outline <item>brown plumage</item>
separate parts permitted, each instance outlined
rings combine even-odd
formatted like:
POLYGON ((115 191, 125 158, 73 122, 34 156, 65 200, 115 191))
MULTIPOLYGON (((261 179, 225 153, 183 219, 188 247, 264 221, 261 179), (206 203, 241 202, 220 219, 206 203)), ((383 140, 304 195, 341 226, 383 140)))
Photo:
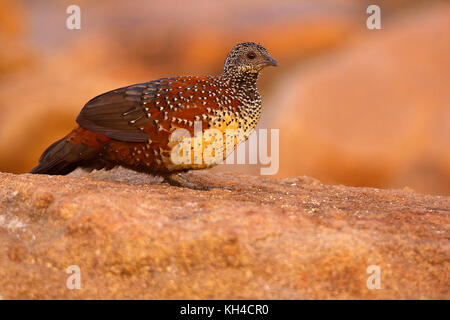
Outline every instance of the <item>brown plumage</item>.
MULTIPOLYGON (((184 180, 176 173, 192 169, 202 169, 216 164, 192 158, 191 163, 174 163, 170 155, 178 143, 171 142, 171 134, 178 129, 185 129, 193 138, 194 127, 200 124, 204 134, 209 129, 217 129, 222 135, 225 144, 225 131, 231 129, 239 130, 240 134, 238 138, 232 140, 232 149, 247 138, 255 128, 260 116, 261 100, 256 84, 259 73, 264 67, 277 64, 263 46, 251 42, 239 44, 228 54, 222 74, 215 76, 189 76, 165 78, 121 88, 99 95, 88 102, 81 111, 76 120, 79 126, 62 139, 54 143, 42 154, 38 165, 30 173, 57 174, 66 174, 79 167, 92 169, 109 168, 119 165, 135 170, 163 176, 172 184, 196 188, 184 180)), ((207 149, 208 142, 202 141, 201 151, 207 149)), ((224 159, 232 150, 228 149, 222 153, 224 159)))

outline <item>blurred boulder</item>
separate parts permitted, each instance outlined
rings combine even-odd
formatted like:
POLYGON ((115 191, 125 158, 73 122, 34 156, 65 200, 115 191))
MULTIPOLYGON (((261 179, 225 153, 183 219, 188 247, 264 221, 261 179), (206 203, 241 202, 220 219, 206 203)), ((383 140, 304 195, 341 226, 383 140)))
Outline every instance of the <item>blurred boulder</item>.
POLYGON ((442 4, 431 9, 414 11, 383 24, 383 30, 365 31, 360 33, 355 41, 345 49, 337 50, 317 59, 312 64, 299 66, 283 79, 269 104, 272 108, 263 115, 267 127, 280 128, 280 175, 308 174, 327 182, 383 187, 408 185, 419 192, 445 194, 450 194, 450 65, 449 54, 450 6, 442 4))
POLYGON ((0 0, 0 78, 9 73, 19 71, 25 68, 29 68, 32 64, 34 56, 31 48, 26 39, 25 31, 28 26, 24 7, 19 1, 9 0, 0 0))

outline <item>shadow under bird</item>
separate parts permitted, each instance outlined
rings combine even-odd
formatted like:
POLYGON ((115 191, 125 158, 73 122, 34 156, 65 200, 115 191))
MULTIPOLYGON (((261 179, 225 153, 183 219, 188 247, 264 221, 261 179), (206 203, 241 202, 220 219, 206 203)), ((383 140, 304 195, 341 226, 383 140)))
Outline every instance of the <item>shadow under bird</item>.
MULTIPOLYGON (((216 76, 186 76, 165 78, 120 88, 100 95, 87 102, 76 119, 78 126, 64 138, 55 142, 47 148, 40 158, 39 164, 30 172, 36 174, 65 175, 79 167, 90 169, 110 169, 116 166, 121 166, 138 171, 160 176, 172 185, 197 189, 209 188, 195 185, 179 174, 188 170, 208 168, 216 164, 199 160, 183 162, 173 161, 172 152, 180 142, 173 141, 170 136, 178 129, 185 129, 194 137, 194 127, 200 123, 203 134, 215 128, 223 137, 222 141, 226 141, 226 131, 231 129, 241 131, 240 138, 232 139, 232 146, 223 153, 223 159, 251 134, 259 121, 261 109, 261 97, 256 86, 259 73, 267 66, 276 66, 277 63, 263 46, 252 42, 237 44, 227 56, 222 73, 216 76)), ((202 151, 207 147, 207 143, 202 140, 202 151)))

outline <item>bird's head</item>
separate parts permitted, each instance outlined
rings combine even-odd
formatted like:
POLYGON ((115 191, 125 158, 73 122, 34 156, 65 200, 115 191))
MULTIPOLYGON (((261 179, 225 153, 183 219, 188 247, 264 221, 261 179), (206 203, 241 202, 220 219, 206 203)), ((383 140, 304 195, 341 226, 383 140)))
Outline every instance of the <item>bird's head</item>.
POLYGON ((271 57, 268 52, 266 48, 259 44, 251 42, 247 42, 238 44, 230 51, 226 59, 224 66, 224 73, 235 73, 239 74, 246 73, 254 73, 258 74, 264 67, 271 66, 277 66, 276 60, 271 57))

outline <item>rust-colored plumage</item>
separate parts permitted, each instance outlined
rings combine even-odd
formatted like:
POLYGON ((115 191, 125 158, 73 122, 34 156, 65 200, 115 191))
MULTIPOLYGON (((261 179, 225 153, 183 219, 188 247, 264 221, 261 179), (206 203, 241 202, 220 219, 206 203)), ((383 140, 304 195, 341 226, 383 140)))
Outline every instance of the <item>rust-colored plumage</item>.
MULTIPOLYGON (((95 97, 86 104, 77 118, 78 127, 62 139, 51 145, 40 158, 39 163, 31 172, 49 174, 66 174, 78 167, 91 168, 110 168, 119 165, 135 170, 164 176, 168 182, 179 185, 193 186, 182 182, 180 177, 173 174, 178 172, 209 167, 215 164, 192 158, 192 162, 180 163, 172 161, 171 154, 177 144, 171 140, 171 135, 178 129, 184 129, 193 137, 195 127, 201 125, 201 130, 215 129, 223 135, 228 129, 238 130, 242 133, 241 137, 234 140, 232 149, 247 138, 255 128, 260 116, 261 99, 256 87, 256 83, 259 73, 265 66, 277 64, 263 46, 253 43, 243 43, 238 45, 228 54, 222 75, 214 76, 189 76, 166 78, 120 88, 95 97)), ((224 159, 228 153, 228 151, 223 153, 224 159)), ((202 150, 206 147, 203 141, 202 150)))

